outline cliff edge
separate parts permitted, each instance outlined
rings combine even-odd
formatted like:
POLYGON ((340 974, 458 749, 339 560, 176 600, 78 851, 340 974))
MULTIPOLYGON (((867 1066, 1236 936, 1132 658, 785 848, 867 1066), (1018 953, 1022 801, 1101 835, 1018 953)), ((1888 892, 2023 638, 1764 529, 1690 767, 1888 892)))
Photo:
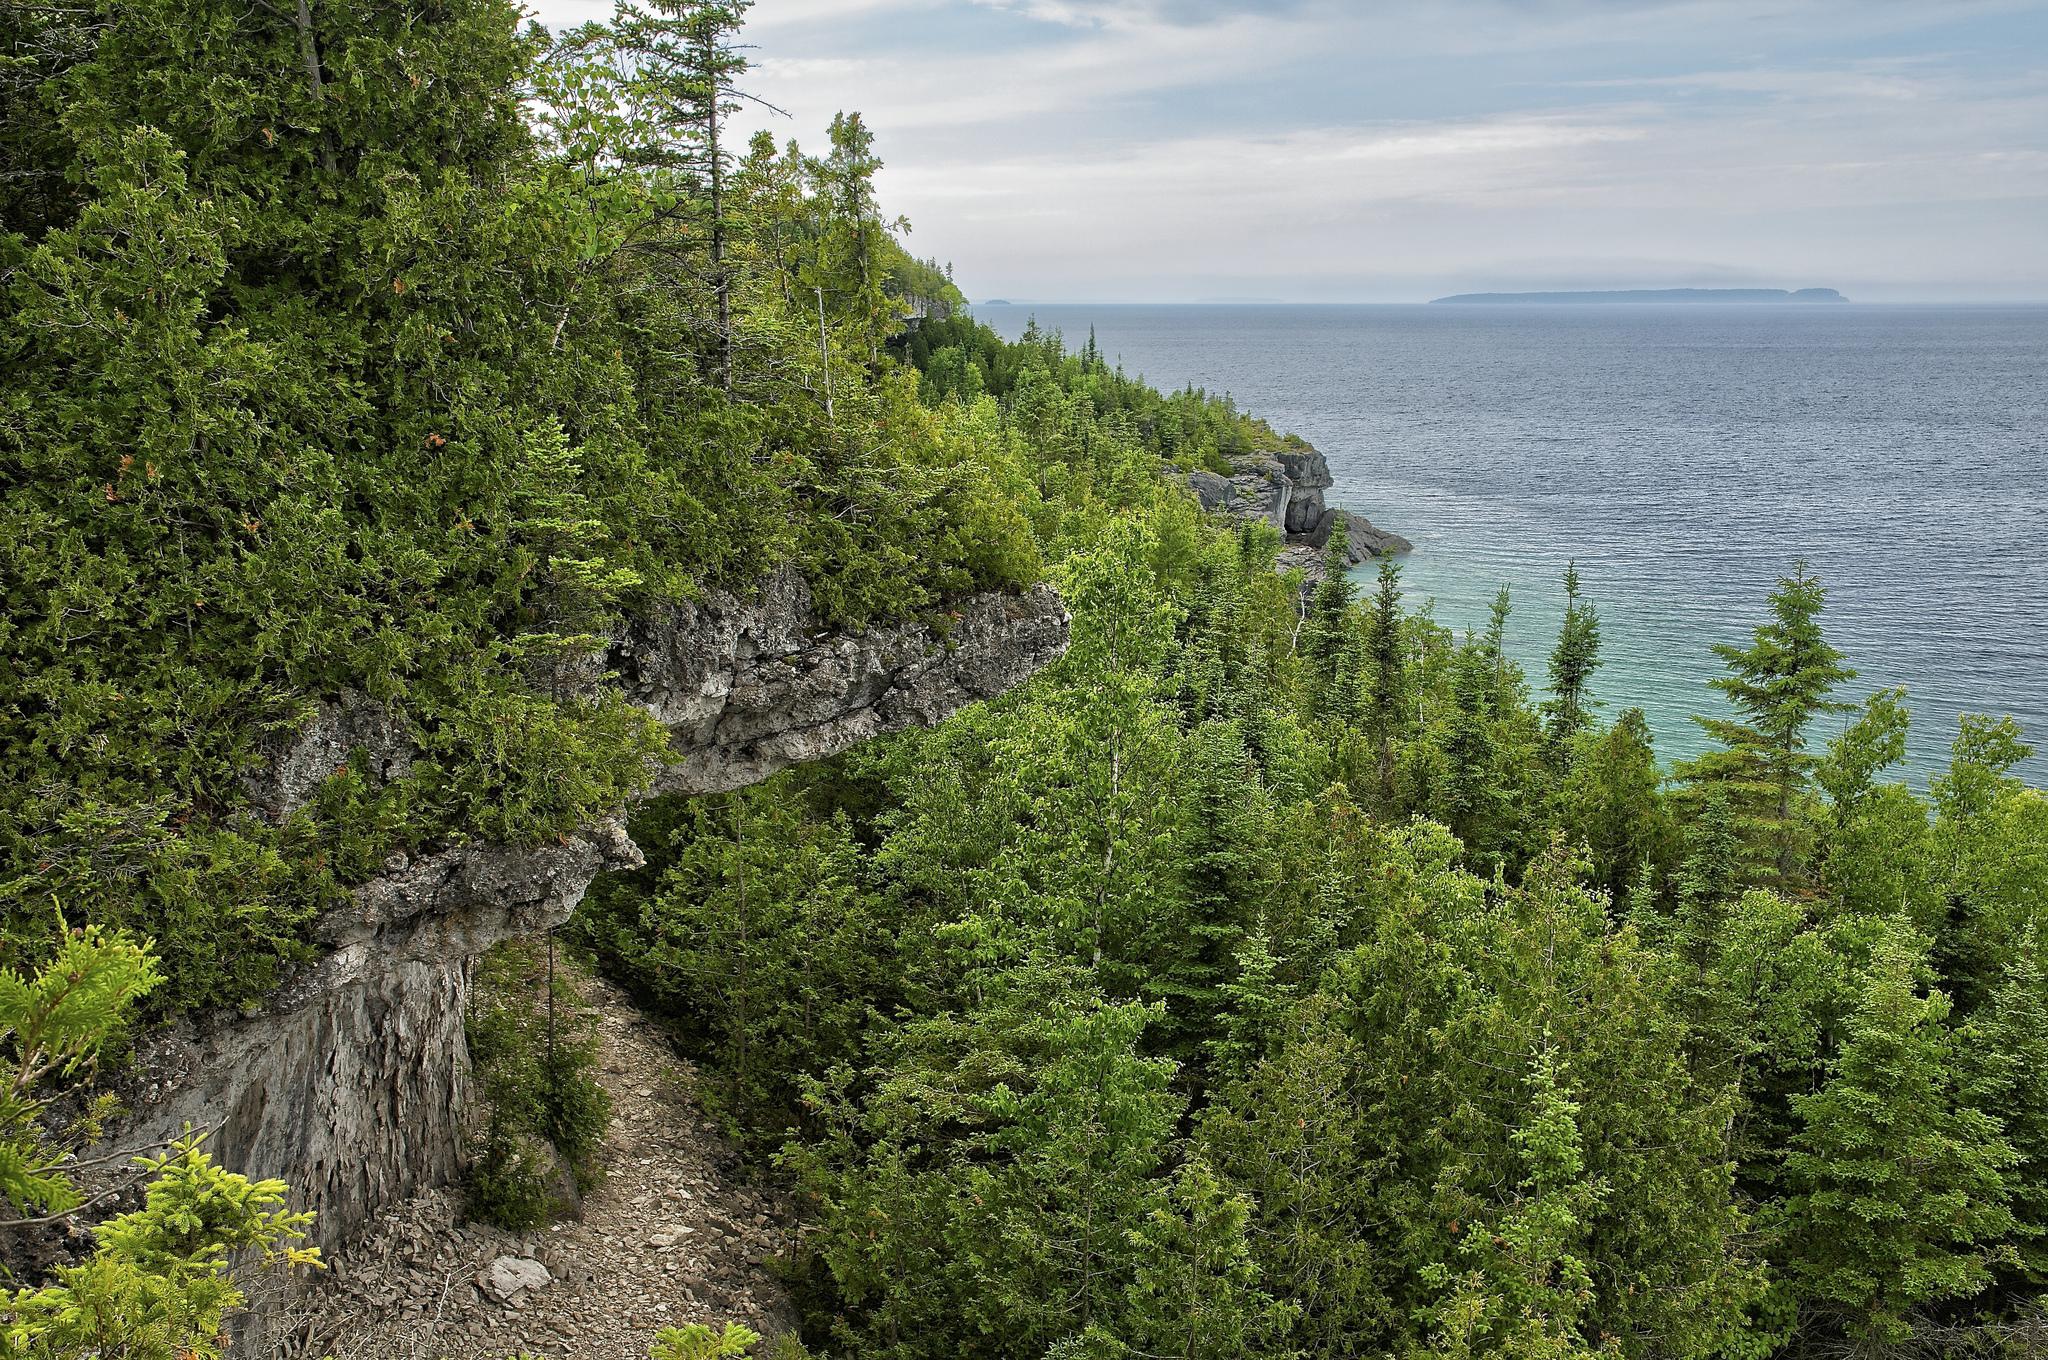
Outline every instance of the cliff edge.
MULTIPOLYGON (((218 1129, 212 1145, 224 1165, 291 1184, 297 1206, 316 1211, 314 1241, 330 1250, 348 1241, 378 1208, 453 1180, 463 1164, 471 1083, 463 1025, 473 959, 496 942, 565 922, 599 872, 643 862, 619 816, 546 846, 458 844, 417 856, 397 855, 318 926, 324 955, 254 1012, 182 1024, 141 1044, 120 1147, 153 1145, 189 1126, 218 1129)), ((751 601, 724 594, 666 608, 615 642, 608 672, 670 731, 672 758, 654 777, 653 792, 694 793, 742 787, 797 762, 820 759, 887 732, 928 723, 1018 684, 1065 651, 1069 619, 1057 593, 1045 585, 1019 596, 979 595, 956 603, 942 623, 904 622, 848 633, 822 627, 801 577, 789 570, 773 575, 751 601)), ((413 756, 395 720, 369 698, 330 702, 280 748, 248 791, 271 816, 289 815, 354 751, 389 778, 403 772, 413 756)))
POLYGON ((1378 529, 1360 514, 1326 506, 1323 493, 1334 484, 1326 457, 1312 446, 1299 441, 1293 448, 1225 455, 1233 470, 1229 476, 1203 470, 1179 475, 1207 510, 1222 512, 1244 522, 1268 522, 1282 534, 1285 544, 1277 562, 1280 570, 1300 569, 1319 576, 1323 551, 1337 526, 1345 527, 1351 564, 1356 565, 1374 557, 1413 550, 1404 537, 1378 529))

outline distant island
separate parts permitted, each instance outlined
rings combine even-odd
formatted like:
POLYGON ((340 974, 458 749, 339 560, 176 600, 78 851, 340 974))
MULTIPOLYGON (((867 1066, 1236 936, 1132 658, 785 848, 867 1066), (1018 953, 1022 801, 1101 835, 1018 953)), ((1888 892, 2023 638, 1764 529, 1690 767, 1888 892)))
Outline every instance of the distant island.
POLYGON ((1796 290, 1753 288, 1673 288, 1594 291, 1510 292, 1461 294, 1433 299, 1431 303, 1550 303, 1595 304, 1738 303, 1745 304, 1840 303, 1848 300, 1833 288, 1805 288, 1796 290))
POLYGON ((998 298, 986 299, 982 305, 987 306, 1009 306, 1014 305, 1008 299, 998 298))

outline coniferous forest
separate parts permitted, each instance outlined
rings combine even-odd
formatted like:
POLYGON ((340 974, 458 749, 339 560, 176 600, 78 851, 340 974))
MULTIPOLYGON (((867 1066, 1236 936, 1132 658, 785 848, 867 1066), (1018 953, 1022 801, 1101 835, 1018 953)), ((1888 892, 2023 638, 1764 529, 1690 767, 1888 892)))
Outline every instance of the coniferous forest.
MULTIPOLYGON (((1507 657, 1508 590, 1484 633, 1459 636, 1403 603, 1398 558, 1350 573, 1340 538, 1321 573, 1277 572, 1278 532, 1203 513, 1178 476, 1281 439, 1223 397, 1157 390, 1053 333, 999 339, 876 200, 873 134, 849 111, 813 147, 731 131, 747 103, 742 0, 654 0, 552 35, 500 0, 306 3, 109 0, 0 10, 0 922, 1 1192, 22 1221, 88 1210, 75 1178, 105 1110, 86 1093, 151 1028, 257 1004, 319 952, 314 922, 397 851, 473 840, 538 845, 619 808, 644 786, 660 733, 630 702, 567 682, 629 617, 795 568, 834 627, 937 617, 963 593, 1054 583, 1073 617, 1066 656, 1004 698, 739 792, 641 804, 630 825, 648 866, 602 879, 562 934, 666 1024, 759 1177, 794 1194, 807 1226, 786 1270, 811 1355, 897 1359, 2022 1356, 2048 1352, 2048 798, 2011 774, 2030 749, 2010 719, 1966 718, 1947 769, 1922 790, 1902 778, 1909 696, 1867 686, 1826 634, 1826 585, 1793 561, 1700 705, 1708 754, 1662 761, 1643 715, 1600 683, 1600 607, 1573 578, 1542 675, 1507 657), (366 693, 401 715, 421 756, 390 780, 353 758, 286 819, 260 816, 247 782, 268 739, 341 693, 366 693)), ((253 1258, 309 1266, 283 1184, 247 1181, 192 1140, 151 1163, 147 1201, 99 1225, 86 1254, 0 1299, 0 1355, 215 1356, 253 1258)), ((473 1033, 486 1093, 572 1151, 603 1126, 568 1043, 529 1043, 529 1017, 490 1014, 473 1033)), ((481 1206, 532 1215, 502 1139, 478 1150, 481 1206)), ((729 1354, 678 1332, 662 1354, 729 1354)))

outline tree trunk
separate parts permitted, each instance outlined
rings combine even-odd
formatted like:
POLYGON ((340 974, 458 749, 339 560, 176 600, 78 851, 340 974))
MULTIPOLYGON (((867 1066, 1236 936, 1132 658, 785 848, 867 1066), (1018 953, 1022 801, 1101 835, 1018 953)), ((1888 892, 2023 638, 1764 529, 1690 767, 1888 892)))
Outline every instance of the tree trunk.
MULTIPOLYGON (((316 102, 324 102, 324 83, 321 72, 321 60, 314 32, 309 0, 297 0, 294 21, 298 36, 300 52, 308 74, 312 97, 316 102)), ((330 132, 323 126, 320 136, 320 152, 322 169, 331 174, 337 171, 337 161, 330 132)))

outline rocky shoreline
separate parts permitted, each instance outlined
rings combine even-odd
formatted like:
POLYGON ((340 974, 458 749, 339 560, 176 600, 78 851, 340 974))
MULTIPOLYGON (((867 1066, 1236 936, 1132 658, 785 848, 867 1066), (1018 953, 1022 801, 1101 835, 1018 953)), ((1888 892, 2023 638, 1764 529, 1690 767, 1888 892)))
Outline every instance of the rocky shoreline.
POLYGON ((1271 524, 1285 541, 1276 564, 1281 571, 1302 570, 1312 579, 1320 576, 1327 543, 1340 526, 1344 530, 1352 566, 1381 556, 1410 551, 1414 545, 1399 535, 1379 529, 1360 514, 1326 505, 1323 493, 1334 484, 1325 455, 1304 441, 1293 440, 1287 448, 1225 455, 1233 471, 1227 476, 1203 469, 1177 475, 1207 510, 1225 514, 1241 522, 1271 524))

